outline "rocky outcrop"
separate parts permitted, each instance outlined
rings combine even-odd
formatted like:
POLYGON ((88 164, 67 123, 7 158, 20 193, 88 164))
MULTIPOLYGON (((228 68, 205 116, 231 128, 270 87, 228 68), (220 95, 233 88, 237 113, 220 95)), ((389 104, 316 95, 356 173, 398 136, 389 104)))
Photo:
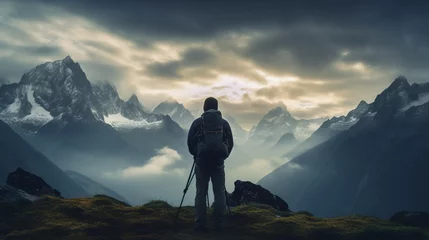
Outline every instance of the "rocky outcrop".
POLYGON ((40 177, 24 170, 21 168, 17 168, 17 170, 9 174, 6 183, 9 186, 35 196, 50 195, 58 197, 61 197, 61 193, 52 187, 48 184, 40 177))
POLYGON ((29 194, 22 190, 12 187, 8 185, 2 185, 4 186, 0 186, 0 202, 3 201, 7 201, 11 202, 12 201, 16 201, 33 202, 39 199, 39 197, 34 195, 29 194))
POLYGON ((418 211, 409 212, 407 211, 402 211, 397 213, 390 218, 390 221, 396 222, 404 225, 411 226, 427 228, 429 228, 429 213, 418 211))
POLYGON ((236 206, 250 204, 255 204, 253 203, 269 205, 278 210, 283 211, 290 211, 287 203, 282 199, 261 186, 248 181, 242 181, 238 180, 234 182, 235 190, 230 194, 228 194, 228 204, 231 206, 236 206))

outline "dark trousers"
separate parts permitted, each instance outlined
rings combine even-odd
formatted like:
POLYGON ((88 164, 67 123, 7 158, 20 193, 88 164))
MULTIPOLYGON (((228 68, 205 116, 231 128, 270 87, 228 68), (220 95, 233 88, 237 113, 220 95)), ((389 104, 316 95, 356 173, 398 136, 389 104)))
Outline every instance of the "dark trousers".
POLYGON ((206 198, 208 191, 209 184, 210 178, 213 186, 214 200, 214 212, 215 224, 219 226, 222 224, 223 219, 226 208, 225 189, 225 176, 224 165, 207 167, 203 166, 197 164, 195 169, 196 173, 196 188, 197 190, 195 200, 195 210, 196 224, 199 226, 204 226, 206 221, 206 213, 207 207, 206 202, 206 198))

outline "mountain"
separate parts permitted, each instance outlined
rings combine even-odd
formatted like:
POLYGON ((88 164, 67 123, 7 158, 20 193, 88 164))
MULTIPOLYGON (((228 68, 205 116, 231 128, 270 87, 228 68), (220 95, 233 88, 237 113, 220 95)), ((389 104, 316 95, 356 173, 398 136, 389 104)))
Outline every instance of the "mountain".
POLYGON ((144 112, 142 105, 134 94, 126 103, 121 99, 115 87, 107 83, 92 85, 79 65, 68 56, 65 59, 44 63, 24 74, 19 83, 2 85, 0 89, 0 118, 9 124, 17 132, 62 168, 75 170, 83 173, 92 169, 109 168, 109 170, 131 165, 140 164, 156 154, 156 148, 162 148, 171 144, 178 146, 183 153, 185 148, 175 142, 180 141, 185 141, 185 133, 177 123, 167 116, 144 112))
POLYGON ((235 143, 240 144, 244 144, 247 140, 248 136, 248 132, 242 128, 238 122, 230 115, 226 115, 222 117, 226 120, 227 120, 231 128, 232 134, 233 132, 234 141, 235 143))
POLYGON ((77 172, 69 170, 65 171, 65 173, 78 184, 88 193, 92 196, 97 195, 106 195, 114 198, 123 202, 127 202, 126 199, 121 196, 115 192, 106 187, 83 175, 77 172))
POLYGON ((188 130, 190 126, 195 118, 188 109, 187 109, 183 106, 184 105, 179 103, 175 100, 168 100, 161 103, 154 108, 153 113, 168 115, 183 128, 188 130))
POLYGON ((272 149, 272 150, 277 152, 280 153, 279 155, 285 154, 286 153, 298 145, 300 142, 298 141, 293 133, 286 133, 281 137, 272 149))
POLYGON ((304 139, 308 137, 323 123, 324 119, 299 120, 293 117, 288 111, 286 106, 281 102, 277 107, 271 110, 265 115, 255 127, 249 139, 248 143, 252 145, 258 145, 263 143, 269 147, 273 147, 285 133, 293 133, 300 140, 304 139))
POLYGON ((429 211, 429 191, 426 184, 429 180, 427 172, 429 168, 429 83, 410 85, 405 77, 398 77, 391 85, 375 98, 374 102, 370 104, 366 110, 359 114, 360 118, 353 126, 293 159, 260 180, 260 184, 288 201, 292 209, 303 209, 308 210, 319 216, 336 216, 348 214, 360 214, 376 216, 384 218, 389 217, 400 209, 429 211))
POLYGON ((137 96, 134 94, 132 94, 132 95, 127 102, 129 104, 133 106, 138 110, 141 112, 144 112, 144 108, 137 96))
POLYGON ((370 105, 364 101, 361 101, 356 108, 350 111, 346 116, 334 117, 326 121, 308 138, 301 144, 285 155, 290 158, 291 158, 296 156, 321 143, 342 132, 347 130, 359 121, 361 117, 365 116, 370 107, 370 105))
POLYGON ((79 197, 90 196, 87 192, 69 177, 45 156, 43 154, 36 150, 15 132, 4 122, 0 120, 0 180, 0 185, 6 182, 6 179, 9 173, 15 171, 18 167, 43 177, 47 183, 60 191, 64 197, 79 197))
POLYGON ((91 85, 87 79, 79 64, 74 62, 68 55, 65 59, 39 65, 35 68, 23 75, 19 83, 8 84, 4 85, 0 88, 0 117, 6 121, 23 130, 34 130, 55 118, 60 119, 68 117, 73 117, 74 119, 103 120, 100 104, 92 93, 91 85))
POLYGON ((120 98, 116 88, 110 84, 106 82, 98 84, 92 86, 92 89, 94 94, 99 101, 104 115, 114 114, 120 112, 121 108, 124 103, 124 101, 120 98))

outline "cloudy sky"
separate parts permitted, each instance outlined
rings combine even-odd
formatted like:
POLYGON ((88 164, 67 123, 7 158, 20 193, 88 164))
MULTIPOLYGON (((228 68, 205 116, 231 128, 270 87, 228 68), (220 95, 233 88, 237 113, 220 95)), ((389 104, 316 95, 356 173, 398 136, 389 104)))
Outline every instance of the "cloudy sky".
POLYGON ((210 95, 220 98, 222 109, 233 115, 246 128, 250 128, 262 115, 282 101, 287 105, 290 112, 298 118, 308 118, 341 115, 353 108, 362 100, 372 101, 397 75, 404 75, 412 82, 427 82, 429 57, 428 7, 419 1, 372 1, 222 1, 144 1, 38 0, 0 0, 0 81, 17 82, 24 73, 38 64, 63 58, 68 55, 81 64, 91 82, 108 81, 115 84, 123 98, 127 98, 135 91, 148 108, 171 96, 191 108, 201 107, 201 99, 210 95))

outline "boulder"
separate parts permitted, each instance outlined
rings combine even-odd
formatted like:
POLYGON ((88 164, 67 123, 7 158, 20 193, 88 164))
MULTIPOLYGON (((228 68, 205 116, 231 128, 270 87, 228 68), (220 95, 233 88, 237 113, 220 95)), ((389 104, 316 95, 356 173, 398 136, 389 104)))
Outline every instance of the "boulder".
POLYGON ((14 187, 7 185, 2 185, 4 186, 0 186, 0 202, 3 201, 19 201, 23 200, 25 202, 33 202, 39 199, 39 197, 34 195, 29 194, 22 190, 14 188, 14 187))
POLYGON ((396 222, 405 225, 418 227, 429 228, 429 213, 418 211, 408 212, 410 211, 402 211, 397 213, 390 218, 390 221, 396 222))
POLYGON ((17 170, 8 174, 6 184, 13 188, 21 190, 31 195, 39 197, 43 195, 50 195, 58 197, 61 197, 61 193, 52 187, 48 184, 40 177, 24 170, 21 168, 17 168, 17 170))
POLYGON ((230 195, 228 192, 228 202, 230 206, 236 206, 255 203, 269 205, 278 210, 283 211, 290 211, 287 203, 282 199, 261 186, 248 181, 242 181, 238 180, 234 182, 235 189, 230 195))

